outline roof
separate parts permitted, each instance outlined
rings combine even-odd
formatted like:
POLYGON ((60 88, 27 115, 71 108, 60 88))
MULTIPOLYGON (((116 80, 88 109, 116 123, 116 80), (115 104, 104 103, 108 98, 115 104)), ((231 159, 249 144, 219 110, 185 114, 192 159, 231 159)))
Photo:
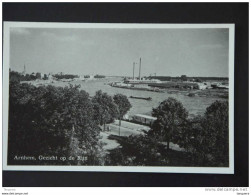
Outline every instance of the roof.
POLYGON ((155 117, 150 116, 141 114, 136 114, 133 116, 138 116, 139 117, 153 120, 157 120, 157 118, 155 117))

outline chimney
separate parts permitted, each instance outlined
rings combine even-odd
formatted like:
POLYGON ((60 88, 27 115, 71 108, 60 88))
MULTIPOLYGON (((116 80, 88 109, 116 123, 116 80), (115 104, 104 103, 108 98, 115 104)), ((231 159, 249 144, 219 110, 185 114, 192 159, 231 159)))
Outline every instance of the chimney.
POLYGON ((141 59, 140 57, 139 70, 139 80, 141 80, 141 59))
POLYGON ((135 62, 133 62, 133 81, 134 79, 134 72, 135 66, 135 62))

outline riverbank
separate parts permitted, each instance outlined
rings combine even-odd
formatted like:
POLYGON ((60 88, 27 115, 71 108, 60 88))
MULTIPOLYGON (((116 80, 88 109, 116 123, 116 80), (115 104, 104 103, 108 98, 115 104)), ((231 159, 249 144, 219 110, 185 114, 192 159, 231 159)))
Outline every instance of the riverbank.
POLYGON ((228 97, 228 89, 218 88, 207 88, 199 90, 197 89, 193 89, 175 88, 177 89, 171 88, 161 88, 145 86, 138 86, 140 87, 125 85, 119 85, 111 83, 110 84, 107 84, 112 87, 126 89, 131 90, 144 91, 148 91, 160 93, 177 94, 179 94, 191 97, 197 96, 202 97, 215 97, 227 99, 228 97))

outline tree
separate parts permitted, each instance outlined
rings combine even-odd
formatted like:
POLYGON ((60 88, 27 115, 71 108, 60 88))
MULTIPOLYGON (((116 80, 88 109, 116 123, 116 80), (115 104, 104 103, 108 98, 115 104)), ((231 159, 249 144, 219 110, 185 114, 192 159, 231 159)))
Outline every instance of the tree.
MULTIPOLYGON (((32 155, 36 156, 41 155, 55 155, 68 157, 72 155, 79 156, 85 156, 90 161, 82 161, 76 160, 72 161, 56 162, 52 161, 48 163, 63 164, 82 164, 91 163, 98 150, 98 138, 100 129, 94 118, 94 111, 93 106, 88 94, 84 90, 79 90, 79 86, 60 87, 46 86, 35 87, 35 86, 27 84, 10 84, 9 116, 8 164, 14 164, 18 162, 12 160, 14 155, 32 155)), ((25 162, 23 163, 38 164, 43 164, 49 162, 36 161, 30 162, 25 162)))
POLYGON ((186 126, 176 133, 176 142, 182 147, 186 148, 187 152, 191 152, 193 161, 197 166, 228 166, 229 152, 229 142, 228 138, 229 134, 228 103, 229 102, 223 102, 217 101, 210 105, 207 109, 204 116, 198 116, 192 119, 190 119, 186 126))
POLYGON ((179 130, 178 129, 182 127, 187 120, 188 114, 186 110, 180 102, 173 98, 168 98, 168 99, 160 103, 158 107, 153 109, 152 114, 155 117, 157 117, 157 119, 153 124, 152 129, 149 133, 159 137, 159 139, 166 142, 167 146, 167 154, 169 150, 169 145, 171 141, 175 140, 174 137, 175 133, 179 130))
POLYGON ((80 77, 78 75, 64 74, 60 73, 62 74, 54 74, 53 77, 55 77, 57 79, 72 79, 80 77))
POLYGON ((181 80, 183 81, 187 81, 187 76, 185 75, 181 75, 181 80))
POLYGON ((10 71, 9 74, 9 78, 10 82, 15 82, 19 83, 22 79, 23 76, 19 73, 14 71, 10 71))
POLYGON ((106 123, 115 121, 113 120, 118 117, 118 108, 116 104, 114 103, 113 98, 106 93, 104 93, 100 90, 98 91, 97 91, 95 95, 92 99, 93 107, 94 105, 95 114, 94 118, 99 124, 104 126, 104 132, 106 123))
POLYGON ((132 106, 131 105, 127 97, 127 96, 121 94, 118 94, 114 95, 113 99, 118 108, 119 124, 119 134, 120 136, 120 132, 121 120, 123 117, 129 110, 132 106))
POLYGON ((39 73, 36 73, 36 79, 41 79, 41 73, 37 72, 39 73))
POLYGON ((204 140, 204 144, 206 145, 204 152, 208 153, 207 157, 211 161, 212 165, 223 166, 228 166, 229 162, 229 116, 228 101, 215 101, 213 104, 208 107, 205 113, 204 118, 202 121, 201 125, 203 129, 204 140))
POLYGON ((111 165, 134 166, 156 166, 165 165, 164 160, 162 155, 161 155, 159 147, 161 147, 160 145, 154 137, 148 137, 144 135, 140 135, 132 136, 132 135, 128 137, 122 137, 121 139, 116 140, 120 143, 121 147, 110 151, 108 157, 109 157, 106 163, 107 165, 111 165))
POLYGON ((203 165, 201 161, 203 153, 206 149, 207 145, 203 143, 204 138, 203 129, 201 125, 203 118, 202 116, 196 116, 196 117, 186 120, 186 121, 176 132, 173 138, 173 142, 177 144, 181 147, 185 149, 189 159, 188 159, 192 164, 194 166, 203 165))

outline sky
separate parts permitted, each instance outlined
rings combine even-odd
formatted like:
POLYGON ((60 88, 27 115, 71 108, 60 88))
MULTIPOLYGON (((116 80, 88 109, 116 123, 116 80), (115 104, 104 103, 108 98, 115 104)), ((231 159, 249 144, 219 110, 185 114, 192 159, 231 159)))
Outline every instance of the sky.
POLYGON ((92 75, 99 74, 109 76, 132 76, 133 72, 133 62, 137 63, 135 67, 135 75, 139 75, 139 60, 141 57, 141 76, 147 76, 156 74, 158 76, 179 76, 183 75, 192 76, 205 76, 228 77, 228 65, 229 35, 228 29, 134 29, 100 29, 40 28, 20 28, 15 27, 10 29, 10 69, 17 71, 22 72, 25 64, 27 73, 37 72, 46 73, 57 73, 62 72, 65 74, 92 75))

